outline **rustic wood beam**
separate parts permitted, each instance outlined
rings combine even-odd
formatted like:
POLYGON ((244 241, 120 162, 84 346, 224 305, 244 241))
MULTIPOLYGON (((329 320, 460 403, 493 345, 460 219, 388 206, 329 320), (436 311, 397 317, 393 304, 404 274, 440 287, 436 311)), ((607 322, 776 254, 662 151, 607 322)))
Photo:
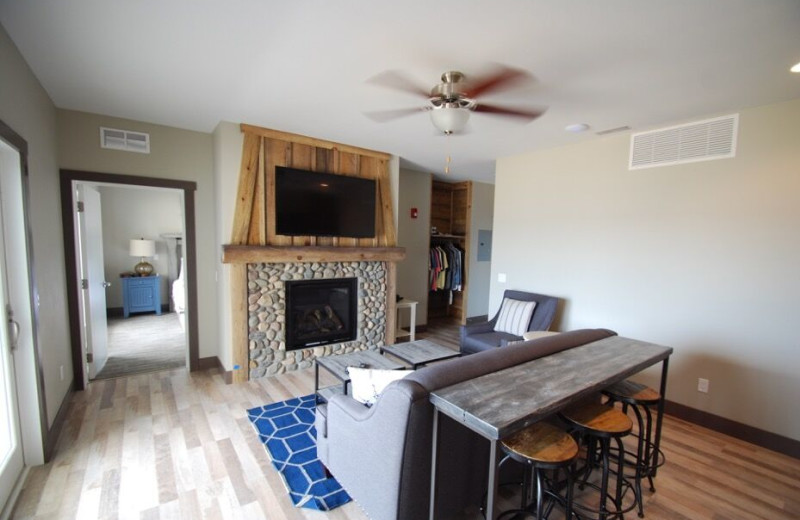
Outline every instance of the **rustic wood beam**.
POLYGON ((248 325, 247 294, 247 264, 231 265, 230 272, 230 286, 232 329, 231 339, 232 343, 232 383, 245 382, 249 380, 249 348, 248 325))
POLYGON ((253 245, 266 245, 266 191, 265 160, 265 139, 260 139, 258 166, 256 177, 253 202, 249 228, 249 235, 246 243, 253 245))
POLYGON ((336 262, 359 261, 380 261, 395 262, 402 261, 405 257, 405 248, 399 247, 381 247, 377 248, 343 247, 265 246, 224 245, 222 261, 228 264, 240 264, 268 262, 272 263, 285 262, 336 262))
POLYGON ((386 310, 385 345, 393 345, 396 340, 397 321, 396 300, 396 272, 397 268, 395 262, 386 262, 387 279, 386 302, 386 310))
POLYGON ((396 233, 394 225, 391 196, 391 192, 388 178, 380 178, 377 180, 379 193, 378 202, 380 206, 377 211, 381 216, 383 224, 383 230, 387 246, 396 246, 396 233))
POLYGON ((367 149, 343 144, 280 131, 244 124, 240 124, 241 131, 246 134, 252 134, 263 137, 287 141, 294 143, 309 145, 315 147, 353 153, 359 155, 365 155, 387 160, 392 156, 387 153, 367 149))
POLYGON ((233 221, 233 226, 231 242, 237 244, 246 244, 249 234, 249 226, 251 218, 256 181, 261 137, 251 134, 246 134, 244 141, 240 175, 233 221))

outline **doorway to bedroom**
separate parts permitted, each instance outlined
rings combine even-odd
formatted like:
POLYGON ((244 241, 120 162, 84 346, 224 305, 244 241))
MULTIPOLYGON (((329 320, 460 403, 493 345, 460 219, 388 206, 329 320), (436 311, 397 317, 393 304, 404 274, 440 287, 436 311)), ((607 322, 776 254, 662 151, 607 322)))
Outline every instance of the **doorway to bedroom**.
POLYGON ((62 204, 75 210, 69 218, 65 215, 65 241, 67 253, 72 250, 74 257, 67 258, 68 272, 75 272, 70 297, 70 315, 76 382, 83 382, 84 389, 90 381, 181 368, 197 369, 196 310, 196 277, 191 275, 195 265, 193 183, 169 180, 62 170, 62 204))
POLYGON ((75 197, 82 206, 76 215, 78 252, 82 280, 87 280, 82 309, 87 335, 91 335, 91 355, 87 361, 89 380, 104 379, 186 367, 188 354, 185 327, 185 291, 183 259, 184 216, 181 191, 176 189, 83 182, 76 182, 75 197))

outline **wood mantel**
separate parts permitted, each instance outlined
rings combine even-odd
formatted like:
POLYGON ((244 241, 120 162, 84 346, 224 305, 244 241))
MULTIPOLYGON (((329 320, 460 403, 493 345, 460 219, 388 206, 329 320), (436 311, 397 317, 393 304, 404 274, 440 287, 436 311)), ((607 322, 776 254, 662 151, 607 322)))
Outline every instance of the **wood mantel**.
POLYGON ((405 258, 405 248, 399 247, 335 247, 313 246, 261 246, 223 245, 223 251, 222 262, 231 264, 299 262, 327 262, 372 261, 399 262, 405 258))

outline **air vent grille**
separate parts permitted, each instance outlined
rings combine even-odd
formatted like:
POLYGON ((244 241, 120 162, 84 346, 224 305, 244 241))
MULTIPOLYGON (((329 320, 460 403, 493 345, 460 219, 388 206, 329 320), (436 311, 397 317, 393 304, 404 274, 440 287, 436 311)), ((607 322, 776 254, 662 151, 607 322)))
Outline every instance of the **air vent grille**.
POLYGON ((716 159, 736 157, 736 138, 738 127, 738 113, 727 116, 651 131, 631 135, 631 148, 629 169, 637 169, 716 159))
POLYGON ((150 136, 146 133, 102 127, 100 129, 101 147, 109 149, 120 150, 150 154, 150 136))

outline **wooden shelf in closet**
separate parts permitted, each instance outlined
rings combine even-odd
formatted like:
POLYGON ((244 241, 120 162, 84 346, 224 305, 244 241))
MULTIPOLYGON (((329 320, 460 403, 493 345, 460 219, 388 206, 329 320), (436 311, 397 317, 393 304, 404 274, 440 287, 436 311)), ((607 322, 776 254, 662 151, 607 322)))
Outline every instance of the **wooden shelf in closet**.
POLYGON ((432 181, 431 211, 431 226, 438 230, 438 234, 431 234, 430 239, 431 246, 438 241, 455 241, 465 252, 462 283, 462 291, 453 291, 452 304, 450 300, 450 291, 443 290, 437 291, 429 291, 428 298, 428 318, 450 318, 462 324, 466 323, 467 311, 468 264, 466 256, 470 248, 470 223, 471 217, 472 183, 468 181, 455 183, 432 181))

